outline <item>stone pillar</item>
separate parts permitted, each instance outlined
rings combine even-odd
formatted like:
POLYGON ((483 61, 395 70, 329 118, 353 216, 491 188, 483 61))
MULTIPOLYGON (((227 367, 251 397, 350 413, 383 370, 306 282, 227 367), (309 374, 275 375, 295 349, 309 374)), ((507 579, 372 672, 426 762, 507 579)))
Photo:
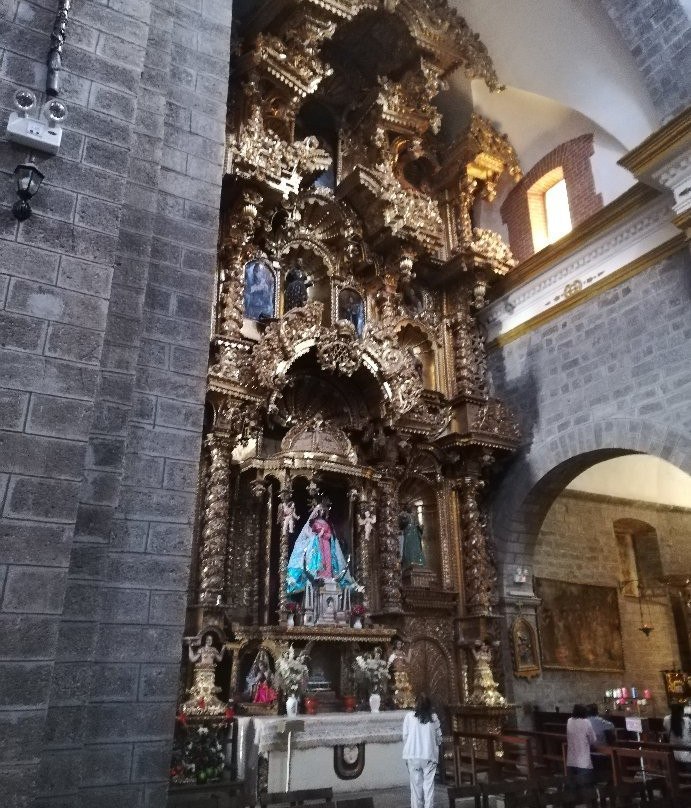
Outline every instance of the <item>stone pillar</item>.
POLYGON ((379 564, 380 568, 381 594, 381 605, 384 611, 402 611, 400 551, 398 520, 398 500, 395 484, 392 479, 386 478, 380 482, 379 514, 377 524, 377 529, 380 540, 379 564))
POLYGON ((203 525, 200 550, 199 587, 199 603, 215 605, 222 601, 224 592, 224 577, 229 514, 230 510, 230 476, 231 442, 227 436, 213 433, 206 437, 205 446, 208 456, 208 464, 205 484, 203 525))

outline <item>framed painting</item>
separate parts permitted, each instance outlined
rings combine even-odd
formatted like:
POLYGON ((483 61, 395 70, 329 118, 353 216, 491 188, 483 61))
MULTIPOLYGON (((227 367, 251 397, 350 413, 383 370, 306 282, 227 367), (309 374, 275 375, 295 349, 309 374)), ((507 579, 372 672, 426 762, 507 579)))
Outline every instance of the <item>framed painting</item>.
POLYGON ((686 704, 689 695, 688 678, 684 672, 677 670, 664 670, 663 675, 667 700, 670 705, 677 703, 686 704))
POLYGON ((544 578, 535 578, 535 594, 542 601, 537 611, 537 619, 543 669, 551 669, 614 672, 624 670, 624 661, 617 588, 613 587, 580 584, 544 578))
POLYGON ((514 674, 518 678, 531 678, 537 676, 541 673, 537 636, 535 629, 531 623, 524 617, 518 617, 513 623, 511 630, 511 644, 514 674))

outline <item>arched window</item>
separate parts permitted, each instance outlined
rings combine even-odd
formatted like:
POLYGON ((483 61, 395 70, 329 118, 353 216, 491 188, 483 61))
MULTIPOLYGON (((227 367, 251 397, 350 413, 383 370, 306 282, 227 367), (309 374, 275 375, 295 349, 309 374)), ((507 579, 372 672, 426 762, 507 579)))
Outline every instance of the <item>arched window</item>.
POLYGON ((514 257, 519 261, 523 261, 565 235, 600 209, 603 203, 601 194, 596 192, 590 159, 593 153, 593 135, 586 134, 561 144, 546 155, 534 165, 508 194, 501 206, 501 216, 508 228, 510 245, 514 257))
POLYGON ((527 192, 533 244, 535 252, 557 240, 572 230, 572 224, 566 182, 564 176, 563 167, 559 166, 541 177, 527 192))

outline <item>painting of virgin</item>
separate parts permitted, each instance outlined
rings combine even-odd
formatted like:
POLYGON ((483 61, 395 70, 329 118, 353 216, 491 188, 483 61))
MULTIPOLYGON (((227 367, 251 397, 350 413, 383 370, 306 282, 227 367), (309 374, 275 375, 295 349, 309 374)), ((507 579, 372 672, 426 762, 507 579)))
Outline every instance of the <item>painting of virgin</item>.
POLYGON ((359 293, 351 288, 344 288, 339 292, 338 301, 338 319, 350 321, 355 327, 356 332, 359 337, 362 336, 365 322, 365 311, 363 299, 359 293))
POLYGON ((268 264, 262 260, 252 260, 245 265, 244 292, 244 316, 251 320, 260 320, 274 317, 275 311, 275 276, 268 264))

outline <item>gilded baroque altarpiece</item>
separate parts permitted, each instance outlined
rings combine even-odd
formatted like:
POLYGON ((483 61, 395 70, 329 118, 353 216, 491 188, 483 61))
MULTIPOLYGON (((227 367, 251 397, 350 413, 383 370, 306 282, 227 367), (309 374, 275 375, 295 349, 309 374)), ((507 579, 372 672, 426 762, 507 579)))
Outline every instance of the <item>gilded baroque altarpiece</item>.
MULTIPOLYGON (((407 667, 413 692, 429 690, 440 706, 481 708, 496 638, 496 572, 486 513, 491 467, 518 447, 519 433, 511 415, 491 391, 482 332, 475 316, 493 280, 513 268, 511 252, 496 233, 473 226, 473 204, 479 196, 491 202, 500 177, 521 178, 520 167, 509 141, 476 113, 453 139, 443 138, 436 98, 455 69, 500 89, 487 49, 462 19, 437 0, 269 0, 243 21, 232 68, 215 308, 210 344, 206 432, 200 469, 198 520, 188 634, 208 638, 222 655, 210 656, 203 678, 207 698, 195 700, 195 683, 184 707, 190 714, 213 712, 230 697, 249 711, 272 708, 257 695, 257 682, 274 671, 277 657, 292 645, 310 656, 309 690, 330 710, 354 690, 351 673, 354 656, 378 647, 407 667)), ((487 708, 501 706, 495 686, 487 708)), ((192 665, 180 687, 191 685, 192 665)))

